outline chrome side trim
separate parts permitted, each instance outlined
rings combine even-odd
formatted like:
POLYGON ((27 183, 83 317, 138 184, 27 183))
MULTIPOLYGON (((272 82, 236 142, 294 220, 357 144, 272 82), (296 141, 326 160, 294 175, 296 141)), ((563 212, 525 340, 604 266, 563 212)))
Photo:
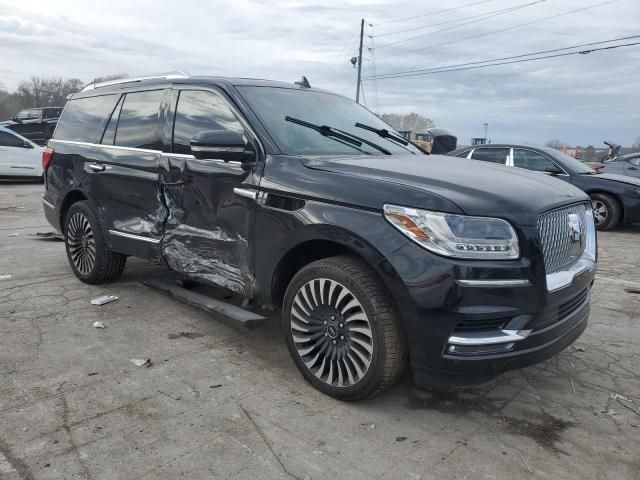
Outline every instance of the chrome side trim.
POLYGON ((514 287, 529 286, 532 284, 528 281, 530 280, 522 279, 490 280, 469 280, 459 279, 455 281, 463 286, 478 287, 514 287))
POLYGON ((234 188, 233 191, 236 195, 244 197, 249 198, 255 201, 257 197, 259 192, 255 190, 242 188, 234 188))
POLYGON ((120 150, 131 151, 146 153, 163 153, 159 150, 149 149, 144 149, 132 147, 126 147, 113 145, 99 144, 93 143, 64 140, 56 139, 53 138, 48 141, 53 142, 57 142, 67 144, 85 146, 107 148, 120 150))
POLYGON ((492 345, 506 343, 511 343, 521 341, 525 339, 531 334, 532 330, 502 330, 495 332, 481 332, 459 333, 450 337, 448 343, 453 345, 472 346, 492 345))
POLYGON ((51 209, 55 209, 55 205, 43 199, 42 200, 42 204, 51 209))
POLYGON ((190 148, 194 152, 217 153, 243 153, 245 149, 244 147, 222 146, 199 146, 194 145, 190 148))
POLYGON ((143 241, 154 244, 160 244, 160 239, 154 239, 146 237, 119 231, 115 230, 109 230, 109 234, 115 236, 121 237, 134 240, 143 241))

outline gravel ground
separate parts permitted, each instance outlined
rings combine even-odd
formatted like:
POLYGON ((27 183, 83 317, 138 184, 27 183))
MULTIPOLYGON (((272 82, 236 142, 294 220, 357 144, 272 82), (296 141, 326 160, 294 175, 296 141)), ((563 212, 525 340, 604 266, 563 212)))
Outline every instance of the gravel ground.
POLYGON ((640 479, 640 254, 637 249, 640 226, 630 226, 600 235, 600 267, 594 290, 590 327, 573 346, 544 364, 506 374, 489 386, 453 395, 415 396, 408 378, 374 400, 343 404, 312 389, 295 369, 279 332, 277 313, 262 327, 251 332, 237 330, 208 315, 143 286, 143 279, 166 275, 166 268, 133 259, 117 283, 92 287, 77 280, 68 266, 62 242, 37 239, 30 234, 51 230, 44 218, 40 198, 43 185, 0 183, 0 479, 172 479, 179 478, 412 479, 429 478, 510 479, 515 478, 574 479, 640 479), (88 301, 106 293, 119 296, 120 300, 97 308, 88 301), (132 358, 152 358, 152 367, 135 367, 132 358), (106 329, 91 328, 95 321, 105 322, 106 329), (179 332, 193 332, 190 337, 180 337, 179 332))

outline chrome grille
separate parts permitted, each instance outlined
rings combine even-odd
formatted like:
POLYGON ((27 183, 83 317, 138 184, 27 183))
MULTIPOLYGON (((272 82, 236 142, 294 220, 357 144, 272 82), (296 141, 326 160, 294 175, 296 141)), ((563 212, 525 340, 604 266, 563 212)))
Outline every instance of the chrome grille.
POLYGON ((538 219, 538 230, 544 258, 545 269, 547 274, 556 272, 575 262, 583 253, 586 245, 585 204, 578 204, 547 212, 540 215, 538 219), (579 233, 571 225, 571 221, 576 221, 576 217, 569 217, 576 214, 579 225, 579 233))

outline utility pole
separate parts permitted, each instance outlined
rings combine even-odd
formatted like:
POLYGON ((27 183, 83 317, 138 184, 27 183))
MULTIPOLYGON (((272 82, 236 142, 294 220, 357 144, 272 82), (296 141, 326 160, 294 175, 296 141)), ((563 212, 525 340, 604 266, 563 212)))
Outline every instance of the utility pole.
POLYGON ((357 75, 357 85, 356 98, 356 102, 359 103, 359 99, 361 87, 361 79, 362 61, 363 41, 364 29, 364 25, 365 19, 364 21, 364 17, 361 21, 361 26, 360 37, 359 50, 358 61, 357 70, 358 68, 357 75))
POLYGON ((487 135, 488 123, 485 122, 483 125, 484 127, 484 134, 485 144, 487 140, 487 135))

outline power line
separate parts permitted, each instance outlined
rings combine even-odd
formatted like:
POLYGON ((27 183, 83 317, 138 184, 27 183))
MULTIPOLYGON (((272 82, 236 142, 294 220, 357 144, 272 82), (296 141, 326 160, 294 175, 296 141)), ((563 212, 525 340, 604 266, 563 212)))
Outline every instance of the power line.
POLYGON ((410 73, 424 72, 473 65, 475 65, 513 59, 556 52, 588 47, 601 44, 633 39, 640 38, 640 35, 636 35, 632 36, 628 36, 607 40, 582 44, 573 46, 553 49, 534 52, 530 53, 498 58, 487 60, 476 61, 444 66, 398 72, 385 73, 378 75, 378 78, 405 74, 410 73))
MULTIPOLYGON (((531 6, 548 1, 546 0, 537 0, 532 2, 490 12, 486 12, 482 14, 483 18, 475 18, 474 20, 447 28, 399 40, 383 44, 377 47, 379 49, 420 38, 421 38, 439 33, 448 31, 468 25, 486 20, 531 6)), ((468 18, 478 17, 479 15, 468 18)))
POLYGON ((457 7, 453 7, 433 12, 430 12, 418 15, 411 16, 394 19, 379 23, 370 25, 373 26, 377 26, 409 20, 411 20, 427 16, 431 16, 471 6, 481 4, 488 3, 496 0, 481 0, 461 5, 457 7))
POLYGON ((426 47, 408 50, 394 54, 390 54, 379 58, 385 58, 393 56, 399 56, 414 52, 433 48, 451 44, 466 40, 473 39, 515 29, 521 27, 535 24, 544 21, 553 19, 605 5, 621 1, 619 0, 610 0, 598 3, 546 17, 500 29, 460 38, 426 47))
MULTIPOLYGON (((484 65, 466 66, 476 62, 471 62, 467 64, 461 64, 435 68, 431 69, 417 70, 413 72, 406 72, 393 74, 379 75, 377 79, 386 79, 428 75, 433 74, 490 67, 511 64, 528 62, 538 60, 568 56, 573 55, 583 55, 598 51, 611 50, 619 48, 640 45, 640 42, 628 43, 572 52, 569 52, 530 58, 500 62, 498 61, 503 59, 486 60, 484 65)), ((505 57, 505 59, 526 56, 531 56, 540 54, 545 52, 534 53, 512 57, 505 57)), ((607 43, 611 41, 596 42, 594 43, 607 43)), ((639 38, 640 36, 628 37, 631 38, 639 38)), ((568 47, 565 49, 575 48, 577 47, 568 47)))
POLYGON ((418 26, 414 27, 381 34, 377 34, 377 38, 388 36, 429 28, 448 24, 460 22, 466 20, 479 17, 505 9, 496 10, 487 12, 484 12, 470 16, 457 18, 441 22, 418 26))

